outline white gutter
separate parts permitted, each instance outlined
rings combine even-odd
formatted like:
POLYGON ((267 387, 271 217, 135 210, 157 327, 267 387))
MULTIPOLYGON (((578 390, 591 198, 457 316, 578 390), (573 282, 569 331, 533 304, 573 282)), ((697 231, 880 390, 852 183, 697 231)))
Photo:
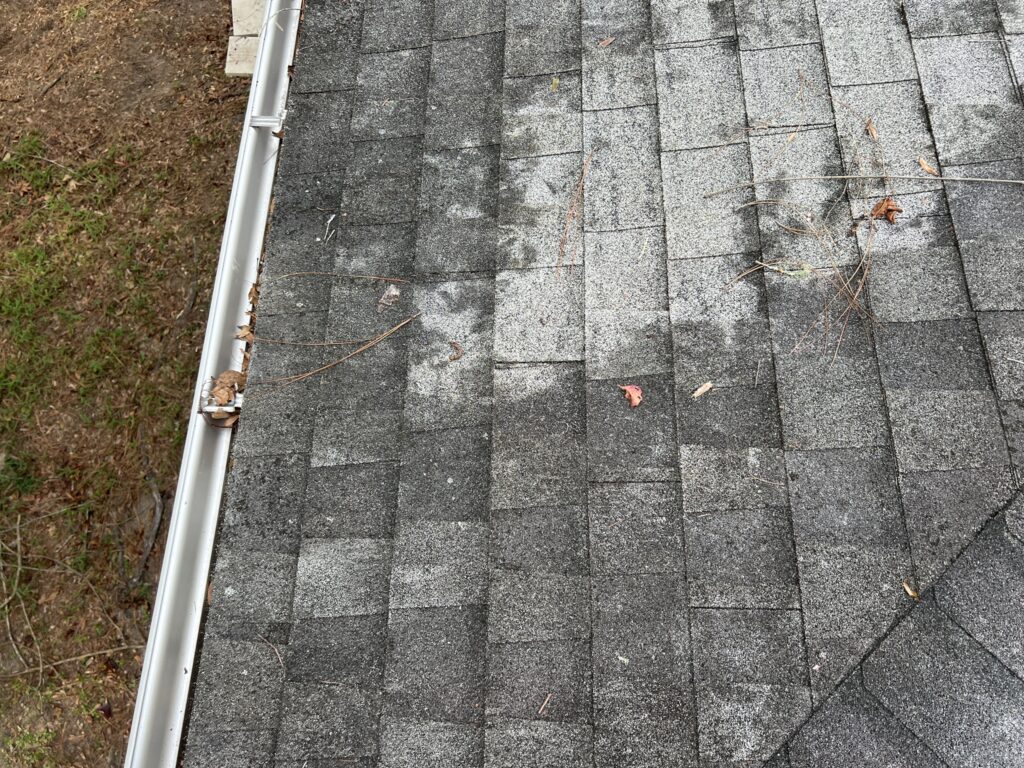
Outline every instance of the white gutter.
POLYGON ((231 430, 209 425, 200 412, 208 383, 223 370, 240 367, 245 344, 234 339, 237 327, 246 323, 249 290, 257 277, 280 139, 273 134, 281 126, 289 82, 288 69, 293 59, 302 0, 269 0, 266 9, 229 204, 183 456, 125 760, 125 768, 174 768, 177 764, 230 445, 231 430))

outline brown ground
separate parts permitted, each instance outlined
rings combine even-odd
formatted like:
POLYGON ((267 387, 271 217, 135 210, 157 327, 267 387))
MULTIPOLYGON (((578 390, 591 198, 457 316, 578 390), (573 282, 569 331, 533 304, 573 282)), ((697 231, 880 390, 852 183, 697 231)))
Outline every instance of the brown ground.
POLYGON ((0 766, 107 766, 121 762, 172 497, 248 84, 221 75, 230 21, 229 0, 82 0, 51 2, 6 0, 0 20, 0 356, 0 719, 0 766), (145 558, 147 533, 160 530, 153 552, 145 558))

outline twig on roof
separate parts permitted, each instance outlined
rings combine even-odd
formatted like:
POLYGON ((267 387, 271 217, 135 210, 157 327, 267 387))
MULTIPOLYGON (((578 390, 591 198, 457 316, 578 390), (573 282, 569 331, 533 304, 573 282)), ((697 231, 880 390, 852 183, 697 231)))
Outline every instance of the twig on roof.
POLYGON ((406 283, 411 282, 407 279, 376 275, 354 274, 314 271, 305 271, 301 272, 294 272, 263 278, 266 281, 297 277, 312 276, 329 277, 343 279, 354 279, 373 280, 398 283, 406 283))
POLYGON ((863 180, 904 180, 927 181, 936 180, 945 182, 968 183, 986 183, 1020 185, 1024 185, 1024 180, 1020 179, 987 178, 979 177, 961 177, 918 175, 901 175, 871 174, 869 175, 831 175, 809 176, 792 176, 761 179, 705 193, 704 198, 710 198, 731 192, 771 183, 796 181, 863 180))
MULTIPOLYGON (((575 221, 579 216, 579 210, 584 188, 584 184, 593 156, 593 151, 590 151, 584 160, 580 177, 571 197, 569 206, 567 210, 563 232, 559 242, 559 250, 556 268, 556 273, 559 273, 564 262, 566 247, 569 239, 570 229, 575 221)), ((575 245, 570 261, 571 265, 575 259, 575 245)))

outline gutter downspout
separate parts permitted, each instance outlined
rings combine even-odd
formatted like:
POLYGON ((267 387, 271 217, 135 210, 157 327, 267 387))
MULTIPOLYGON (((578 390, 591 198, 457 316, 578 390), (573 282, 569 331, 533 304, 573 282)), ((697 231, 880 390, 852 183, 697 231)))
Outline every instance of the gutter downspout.
POLYGON ((146 651, 138 688, 132 726, 126 750, 125 768, 173 768, 177 765, 232 434, 232 430, 209 425, 200 413, 208 383, 224 369, 240 369, 245 343, 234 339, 237 327, 246 323, 249 289, 257 278, 280 140, 274 133, 281 128, 289 83, 288 69, 294 58, 302 0, 269 0, 264 18, 236 166, 195 391, 146 651))

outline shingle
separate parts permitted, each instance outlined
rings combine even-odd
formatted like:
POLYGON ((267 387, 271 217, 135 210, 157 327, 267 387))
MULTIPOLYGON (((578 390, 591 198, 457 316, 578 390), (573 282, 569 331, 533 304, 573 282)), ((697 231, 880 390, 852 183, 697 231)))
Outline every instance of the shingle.
POLYGON ((498 255, 498 267, 515 268, 578 264, 584 255, 581 241, 582 217, 578 215, 573 222, 566 222, 566 212, 581 178, 583 159, 579 152, 559 155, 514 159, 503 164, 501 182, 501 208, 499 216, 502 229, 502 248, 498 255))
POLYGON ((285 124, 285 137, 281 144, 279 171, 280 175, 316 173, 345 168, 349 152, 348 144, 350 136, 349 129, 352 96, 344 90, 325 93, 291 93, 288 102, 288 118, 285 124))
POLYGON ((487 528, 483 523, 455 522, 425 520, 403 522, 396 532, 389 607, 394 608, 426 608, 480 604, 486 601, 487 543, 487 528))
POLYGON ((584 336, 583 303, 583 275, 580 269, 552 268, 502 270, 495 277, 495 328, 494 355, 497 361, 520 362, 548 362, 578 360, 583 358, 584 336))
POLYGON ((986 312, 978 314, 978 322, 988 355, 998 397, 1005 400, 1024 399, 1024 367, 1018 361, 1024 352, 1024 316, 1019 312, 986 312))
POLYGON ((569 505, 578 503, 584 491, 585 467, 585 395, 582 366, 571 364, 543 364, 495 370, 495 411, 492 471, 492 507, 497 508, 519 508, 542 505, 569 505), (553 432, 549 427, 559 423, 559 431, 553 432))
POLYGON ((1016 99, 1005 56, 999 42, 988 35, 963 35, 959 36, 914 40, 914 47, 925 99, 928 104, 1012 104, 1016 99))
POLYGON ((1024 149, 1024 129, 1022 125, 1023 109, 1018 104, 935 104, 929 108, 930 122, 940 158, 945 165, 950 165, 997 160, 1020 154, 1024 149))
POLYGON ((996 31, 1000 25, 996 10, 996 3, 992 0, 907 0, 904 5, 908 27, 913 37, 961 36, 970 34, 996 31))
POLYGON ((520 642, 579 639, 589 637, 589 581, 588 577, 547 573, 524 573, 498 570, 493 572, 489 601, 488 636, 490 642, 520 642))
POLYGON ((590 232, 657 225, 663 222, 662 201, 662 185, 658 155, 658 137, 657 114, 651 107, 640 106, 619 110, 589 112, 584 115, 584 150, 592 159, 585 182, 584 207, 584 228, 590 232))
POLYGON ((555 86, 550 75, 504 79, 501 151, 504 157, 511 158, 578 152, 582 143, 581 78, 576 73, 563 73, 555 86))
POLYGON ((679 442, 704 445, 723 449, 764 448, 780 448, 782 444, 778 405, 774 388, 770 382, 756 387, 714 387, 696 399, 692 398, 689 388, 680 390, 677 395, 679 442))
POLYGON ((580 8, 577 0, 559 0, 545 3, 538 0, 523 0, 506 4, 505 21, 505 76, 526 76, 548 74, 578 69, 580 64, 580 8))
POLYGON ((709 380, 721 387, 752 387, 772 382, 774 375, 765 290, 763 277, 755 262, 758 255, 741 255, 669 261, 669 292, 674 340, 674 352, 676 385, 685 391, 693 391, 709 380))
POLYGON ((342 537, 387 539, 392 535, 397 507, 399 467, 395 461, 359 465, 314 467, 309 473, 302 512, 302 531, 304 536, 316 538, 333 538, 342 537))
POLYGON ((588 496, 588 511, 590 519, 590 552, 592 569, 595 575, 616 574, 671 573, 685 571, 680 502, 675 483, 639 483, 591 484, 588 496))
POLYGON ((900 585, 913 576, 891 453, 887 449, 791 452, 787 454, 790 495, 811 679, 816 701, 830 689, 852 668, 910 600, 900 585))
POLYGON ((408 276, 412 271, 416 248, 416 226, 409 223, 339 228, 337 233, 334 266, 335 270, 344 274, 373 274, 395 277, 408 276))
MULTIPOLYGON (((994 183, 990 184, 981 183, 968 185, 951 185, 947 191, 951 213, 958 238, 960 242, 992 238, 1011 248, 1019 243, 1024 234, 1024 186, 994 183)), ((946 167, 943 171, 948 175, 987 178, 1019 179, 1024 177, 1024 160, 1014 160, 946 167)))
POLYGON ((651 9, 653 38, 656 44, 701 41, 733 36, 735 31, 732 4, 721 0, 697 0, 693 2, 681 0, 652 0, 651 9))
POLYGON ((743 50, 740 57, 746 101, 747 117, 751 126, 805 126, 817 124, 831 124, 833 120, 821 44, 816 43, 789 47, 760 50, 743 50))
POLYGON ((808 688, 799 613, 792 611, 697 610, 693 612, 694 666, 698 694, 703 705, 698 710, 701 753, 704 758, 729 763, 766 760, 790 731, 810 713, 810 692, 808 688))
POLYGON ((392 410, 361 410, 357 411, 331 411, 319 413, 313 431, 311 465, 316 467, 337 465, 395 461, 399 459, 398 436, 401 412, 392 410))
POLYGON ((490 438, 487 429, 475 427, 432 432, 410 434, 403 453, 400 492, 401 516, 405 519, 419 519, 481 521, 486 519, 489 507, 490 465, 490 438))
POLYGON ((961 240, 960 251, 972 302, 976 310, 1024 310, 1024 270, 1016 269, 1015 264, 1019 254, 1024 252, 1024 238, 1011 236, 978 240, 961 240))
POLYGON ((415 136, 423 133, 430 58, 430 51, 427 47, 417 49, 377 53, 365 53, 361 55, 357 89, 352 112, 352 133, 354 138, 364 140, 415 136))
POLYGON ((789 746, 791 768, 860 768, 866 765, 885 765, 891 768, 929 768, 937 764, 937 757, 900 722, 876 703, 864 692, 857 676, 853 676, 844 683, 836 693, 799 731, 789 746))
POLYGON ((934 472, 911 472, 900 475, 900 485, 919 589, 929 587, 956 556, 975 536, 995 510, 999 509, 1010 496, 1013 485, 1010 467, 995 467, 934 472))
POLYGON ((491 725, 487 732, 483 765, 487 768, 518 768, 523 765, 530 765, 536 768, 587 768, 593 765, 592 751, 593 747, 592 729, 589 725, 538 721, 502 720, 491 725))
POLYGON ((222 545, 237 549, 295 554, 298 549, 299 525, 307 470, 304 456, 249 457, 237 456, 227 478, 219 534, 222 545))
POLYGON ((1024 545, 1010 536, 1003 516, 992 521, 950 569, 944 574, 935 591, 937 603, 954 621, 1019 677, 1024 673, 1024 640, 1015 617, 1006 607, 1024 603, 1024 545))
POLYGON ((783 507, 764 507, 759 509, 731 510, 711 514, 689 513, 686 519, 687 574, 690 604, 696 607, 755 608, 799 608, 799 591, 796 560, 788 511, 783 507))
POLYGON ((362 51, 391 51, 425 46, 429 45, 433 4, 430 0, 369 0, 364 15, 361 45, 362 51))
POLYGON ((295 59, 294 77, 290 87, 291 92, 323 92, 351 88, 356 78, 356 61, 359 51, 363 3, 340 5, 328 2, 310 2, 304 8, 301 33, 295 59))
POLYGON ((884 246, 873 253, 870 283, 870 308, 878 320, 884 322, 906 322, 943 320, 969 317, 973 315, 964 280, 964 270, 956 248, 940 246, 925 248, 888 248, 884 246))
POLYGON ((257 730, 224 731, 220 730, 201 730, 196 723, 191 723, 183 751, 182 768, 273 768, 275 731, 269 729, 257 730))
POLYGON ((296 556, 292 554, 276 554, 267 552, 235 551, 222 546, 218 550, 211 591, 208 632, 219 632, 233 625, 247 625, 253 627, 252 635, 259 634, 259 627, 278 622, 288 622, 291 617, 291 597, 295 582, 296 556))
POLYGON ((418 313, 416 343, 409 345, 407 384, 404 400, 404 424, 411 429, 441 429, 478 424, 490 424, 492 403, 492 359, 494 284, 490 279, 435 283, 415 286, 414 299, 418 313), (455 351, 457 344, 461 354, 455 351))
POLYGON ((482 727, 468 724, 427 721, 386 716, 383 720, 379 764, 381 768, 460 768, 467 765, 480 765, 483 758, 484 731, 482 727))
POLYGON ((204 640, 199 660, 197 680, 193 696, 190 723, 217 723, 219 729, 227 731, 268 729, 274 727, 281 707, 280 697, 284 671, 272 646, 262 640, 243 641, 207 636, 204 640))
POLYGON ((291 631, 285 655, 286 679, 291 682, 309 682, 324 681, 360 689, 376 689, 381 687, 385 660, 387 615, 380 613, 371 615, 308 619, 296 621, 291 631))
POLYGON ((592 0, 584 0, 582 4, 583 22, 582 72, 583 78, 583 107, 589 110, 633 107, 656 102, 654 74, 654 57, 650 39, 649 8, 642 0, 627 0, 617 3, 608 3, 592 0), (601 44, 610 38, 614 38, 611 43, 601 44))
POLYGON ((631 408, 616 380, 592 381, 587 383, 587 417, 588 479, 605 482, 616 481, 664 481, 678 479, 674 402, 671 376, 633 376, 625 383, 641 387, 645 398, 638 408, 631 408))
POLYGON ((917 76, 914 55, 907 30, 898 5, 887 0, 821 0, 817 5, 829 68, 830 82, 833 86, 912 79, 917 76), (871 24, 863 23, 870 18, 871 24))
POLYGON ((294 610, 296 618, 310 618, 363 615, 382 612, 387 606, 387 576, 390 570, 391 547, 388 542, 377 539, 305 539, 300 550, 294 600, 294 610))
POLYGON ((745 138, 747 122, 737 49, 734 41, 701 47, 658 50, 656 56, 661 147, 663 151, 708 147, 741 141, 745 138))
POLYGON ((719 512, 727 510, 784 504, 786 495, 784 457, 781 449, 762 449, 758 448, 732 449, 716 448, 702 445, 682 444, 680 448, 680 467, 683 503, 688 511, 719 512))
POLYGON ((288 761, 295 761, 295 765, 311 760, 349 759, 372 756, 377 753, 379 724, 378 718, 381 696, 379 689, 364 690, 331 683, 294 682, 285 684, 282 699, 282 715, 278 734, 275 765, 288 765, 288 761))
POLYGON ((470 607, 401 609, 391 611, 388 629, 389 649, 385 675, 385 720, 397 717, 471 724, 482 724, 484 708, 486 658, 485 653, 485 613, 481 606, 470 607))
POLYGON ((756 0, 739 0, 735 4, 736 23, 740 49, 773 48, 818 42, 820 38, 817 16, 813 0, 781 0, 771 3, 763 3, 756 0))
MULTIPOLYGON (((874 174, 894 176, 919 176, 921 180, 889 179, 871 184, 860 184, 850 187, 855 194, 898 195, 940 188, 940 182, 923 174, 919 162, 923 161, 934 167, 938 165, 920 85, 915 81, 852 86, 835 89, 836 104, 835 117, 847 171, 851 174, 874 174), (875 135, 869 136, 865 127, 867 118, 871 120, 875 135), (856 108, 843 108, 853 104, 856 108)), ((934 128, 934 111, 931 115, 934 128)))
POLYGON ((1019 746, 1024 738, 1024 684, 939 611, 930 600, 893 631, 864 665, 865 685, 891 711, 937 753, 959 764, 973 764, 1007 768, 1019 763, 1019 746))
POLYGON ((583 506, 560 507, 535 507, 527 509, 495 509, 490 513, 491 537, 488 555, 492 567, 513 571, 547 572, 569 574, 589 574, 587 509, 583 506))
POLYGON ((875 326, 875 334, 881 378, 885 389, 957 389, 961 390, 988 389, 990 384, 985 357, 976 321, 970 320, 946 320, 911 323, 881 323, 875 326))
POLYGON ((488 0, 482 3, 475 0, 438 0, 434 5, 434 19, 433 34, 435 41, 503 31, 505 4, 499 0, 488 0))
POLYGON ((1003 466, 1009 462, 994 396, 987 391, 895 390, 888 393, 888 403, 895 447, 901 471, 954 469, 1003 466))
POLYGON ((662 154, 666 233, 669 259, 682 259, 731 254, 756 250, 758 246, 757 214, 752 207, 742 207, 753 199, 753 190, 749 188, 740 189, 708 198, 708 194, 750 181, 751 175, 747 148, 740 143, 723 148, 682 151, 662 154))
POLYGON ((566 722, 589 722, 591 715, 591 655, 589 642, 582 640, 563 641, 498 643, 490 645, 488 651, 488 674, 487 719, 504 718, 566 722))

